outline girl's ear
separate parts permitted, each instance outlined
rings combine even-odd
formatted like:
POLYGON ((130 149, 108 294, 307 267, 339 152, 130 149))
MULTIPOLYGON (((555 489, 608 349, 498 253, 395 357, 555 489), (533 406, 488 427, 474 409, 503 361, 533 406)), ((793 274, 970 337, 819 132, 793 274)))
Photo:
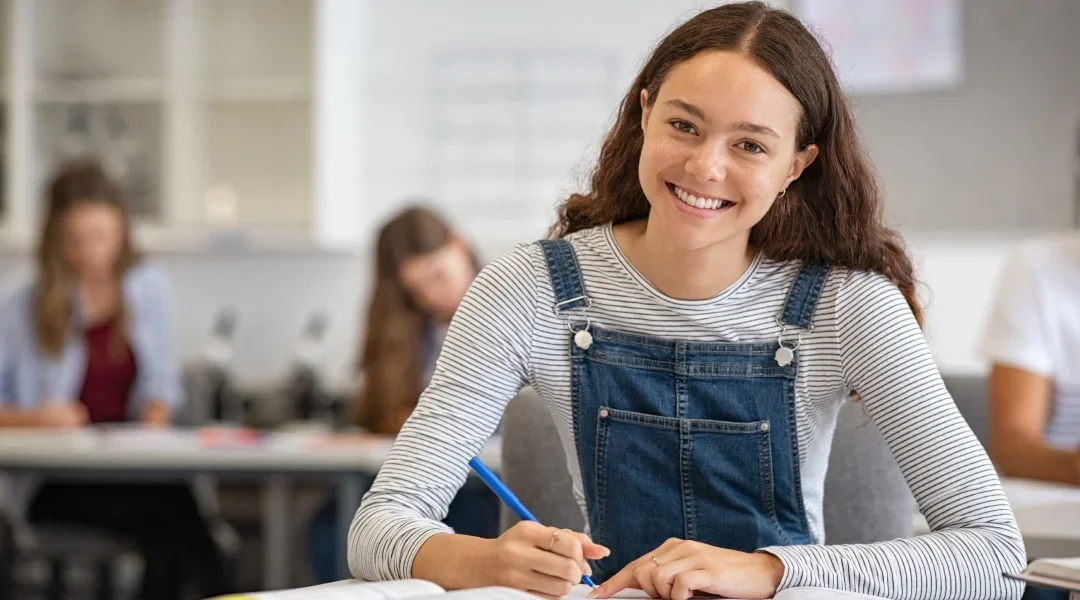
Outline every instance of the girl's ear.
POLYGON ((786 189, 794 180, 798 179, 808 166, 812 164, 819 154, 819 149, 817 145, 811 144, 802 150, 795 153, 791 169, 784 185, 782 189, 786 189))
POLYGON ((640 95, 640 99, 642 114, 641 127, 643 131, 646 130, 648 119, 651 112, 651 109, 648 104, 648 93, 647 89, 642 89, 640 95))

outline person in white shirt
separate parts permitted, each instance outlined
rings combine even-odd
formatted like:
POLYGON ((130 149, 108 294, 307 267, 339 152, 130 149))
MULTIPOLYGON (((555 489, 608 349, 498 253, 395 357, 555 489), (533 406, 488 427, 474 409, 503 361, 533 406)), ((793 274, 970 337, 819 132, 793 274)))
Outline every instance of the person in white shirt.
POLYGON ((983 341, 983 351, 993 365, 990 380, 991 412, 991 457, 1004 475, 1067 483, 1080 485, 1080 235, 1024 246, 1007 263, 983 341))

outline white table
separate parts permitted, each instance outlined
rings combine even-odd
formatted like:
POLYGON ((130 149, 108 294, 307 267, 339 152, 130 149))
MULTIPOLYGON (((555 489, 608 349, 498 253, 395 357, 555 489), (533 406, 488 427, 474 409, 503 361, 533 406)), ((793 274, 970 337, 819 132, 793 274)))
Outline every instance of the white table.
MULTIPOLYGON (((1021 479, 1002 478, 1002 485, 1013 509, 1030 558, 1080 556, 1080 487, 1021 479)), ((926 534, 930 529, 922 515, 916 515, 914 526, 916 534, 926 534)))
MULTIPOLYGON (((208 447, 193 430, 150 431, 137 429, 61 431, 6 429, 0 433, 0 471, 44 477, 133 482, 152 480, 190 481, 196 475, 259 480, 264 483, 262 515, 264 536, 263 585, 266 590, 286 588, 291 556, 289 525, 292 516, 289 507, 291 480, 301 478, 333 479, 337 485, 339 543, 345 548, 348 528, 362 495, 357 475, 376 473, 391 450, 392 439, 382 439, 347 445, 320 445, 321 434, 314 432, 267 433, 252 447, 208 447)), ((501 466, 501 447, 497 439, 489 443, 481 453, 482 460, 498 473, 501 466)), ((341 578, 348 577, 347 565, 344 556, 339 567, 341 578)))

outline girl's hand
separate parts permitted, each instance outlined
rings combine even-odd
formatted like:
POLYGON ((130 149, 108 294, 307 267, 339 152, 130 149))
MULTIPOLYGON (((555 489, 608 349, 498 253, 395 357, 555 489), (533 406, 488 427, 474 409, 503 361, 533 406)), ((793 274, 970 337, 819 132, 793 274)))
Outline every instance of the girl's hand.
POLYGON ((591 575, 591 568, 585 559, 600 559, 610 554, 609 550, 595 543, 585 534, 547 527, 533 522, 523 521, 509 529, 493 542, 487 557, 481 563, 490 575, 494 584, 518 589, 549 598, 559 598, 569 593, 571 586, 580 583, 582 575, 591 575))
POLYGON ((607 598, 626 588, 642 589, 652 598, 663 598, 673 600, 687 600, 697 591, 727 597, 754 599, 772 598, 784 574, 784 566, 780 559, 768 553, 747 553, 714 547, 700 542, 671 539, 651 553, 632 562, 591 593, 589 598, 607 598))

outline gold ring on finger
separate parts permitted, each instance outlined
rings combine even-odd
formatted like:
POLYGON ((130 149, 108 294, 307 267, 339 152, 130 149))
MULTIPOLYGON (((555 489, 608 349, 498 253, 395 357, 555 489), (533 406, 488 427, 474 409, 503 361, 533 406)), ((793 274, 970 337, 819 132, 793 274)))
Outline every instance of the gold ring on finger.
POLYGON ((660 567, 661 566, 656 557, 654 556, 649 556, 656 567, 660 567))
POLYGON ((559 538, 560 530, 554 530, 550 541, 548 551, 552 551, 555 543, 557 542, 559 538))

